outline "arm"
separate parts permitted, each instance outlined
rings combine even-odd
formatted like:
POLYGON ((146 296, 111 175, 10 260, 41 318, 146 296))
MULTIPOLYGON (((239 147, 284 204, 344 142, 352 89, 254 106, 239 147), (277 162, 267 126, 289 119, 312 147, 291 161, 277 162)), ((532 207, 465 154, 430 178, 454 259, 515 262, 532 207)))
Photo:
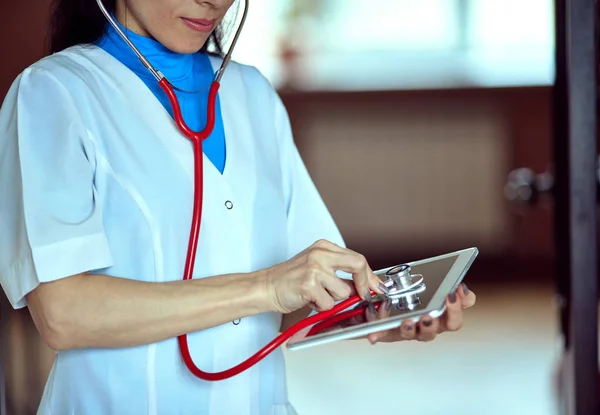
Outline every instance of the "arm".
POLYGON ((265 312, 291 313, 312 304, 321 309, 330 309, 334 303, 356 292, 353 287, 363 287, 365 291, 377 284, 378 280, 369 270, 364 257, 326 241, 319 241, 294 257, 276 266, 249 274, 232 274, 195 280, 164 283, 150 283, 100 275, 81 274, 41 284, 26 295, 33 318, 40 332, 49 345, 55 349, 117 347, 129 347, 156 342, 186 333, 210 328, 238 318, 265 312), (334 269, 341 269, 355 276, 355 282, 344 282, 335 276, 334 269))
POLYGON ((272 310, 268 302, 266 284, 261 272, 250 274, 234 274, 195 280, 166 283, 149 283, 102 275, 82 274, 42 284, 27 296, 28 305, 35 324, 44 339, 52 349, 130 347, 151 343, 216 326, 239 318, 272 310))
POLYGON ((0 111, 0 227, 0 284, 14 308, 29 307, 34 320, 45 340, 55 349, 90 347, 118 347, 139 345, 218 325, 242 316, 267 311, 261 273, 229 275, 199 280, 164 284, 139 282, 126 279, 85 273, 96 269, 98 274, 114 264, 104 230, 101 197, 95 185, 96 167, 95 145, 90 138, 71 94, 54 73, 37 68, 27 70, 13 83, 0 111))

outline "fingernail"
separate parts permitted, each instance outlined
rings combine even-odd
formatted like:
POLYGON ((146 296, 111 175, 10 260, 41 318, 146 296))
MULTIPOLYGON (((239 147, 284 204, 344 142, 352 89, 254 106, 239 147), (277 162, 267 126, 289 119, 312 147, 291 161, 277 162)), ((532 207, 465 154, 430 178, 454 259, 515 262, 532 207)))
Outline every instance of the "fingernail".
POLYGON ((370 290, 369 291, 368 289, 364 295, 364 299, 370 302, 372 300, 372 296, 371 295, 370 290))
POLYGON ((386 301, 385 305, 385 309, 386 311, 390 311, 392 306, 392 303, 390 301, 386 301))
POLYGON ((411 331, 413 328, 413 326, 409 324, 405 326, 405 330, 407 331, 411 331))
POLYGON ((469 290, 466 284, 463 283, 463 292, 466 296, 469 292, 469 290))
POLYGON ((431 320, 427 319, 425 320, 424 320, 422 324, 426 327, 427 327, 431 326, 432 322, 431 320))
POLYGON ((378 287, 384 294, 388 294, 389 293, 389 289, 382 283, 379 283, 378 287))
POLYGON ((452 303, 452 304, 456 302, 456 294, 457 293, 453 292, 449 295, 448 299, 449 298, 450 303, 452 303))

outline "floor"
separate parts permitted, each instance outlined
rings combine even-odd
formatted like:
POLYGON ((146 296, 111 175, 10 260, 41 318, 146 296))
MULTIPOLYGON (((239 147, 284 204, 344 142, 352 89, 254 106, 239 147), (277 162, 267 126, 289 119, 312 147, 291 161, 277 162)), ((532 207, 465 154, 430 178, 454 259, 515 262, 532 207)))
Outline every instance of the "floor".
POLYGON ((432 343, 408 342, 404 343, 371 345, 365 342, 346 341, 304 350, 286 352, 290 399, 300 415, 365 414, 381 412, 426 415, 448 414, 467 415, 552 415, 556 413, 552 388, 552 375, 560 350, 552 287, 529 286, 516 291, 486 286, 483 290, 473 290, 478 294, 477 305, 465 314, 465 327, 459 332, 442 335, 432 343))

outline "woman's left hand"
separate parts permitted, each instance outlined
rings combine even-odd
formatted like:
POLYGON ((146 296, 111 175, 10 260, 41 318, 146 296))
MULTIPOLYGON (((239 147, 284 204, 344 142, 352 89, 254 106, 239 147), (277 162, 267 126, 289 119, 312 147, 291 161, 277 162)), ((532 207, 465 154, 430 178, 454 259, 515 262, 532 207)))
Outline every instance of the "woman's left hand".
MULTIPOLYGON (((367 337, 372 344, 380 342, 394 342, 408 340, 414 340, 428 342, 434 340, 438 334, 449 331, 457 331, 462 327, 463 321, 463 310, 472 307, 476 301, 476 295, 468 289, 465 284, 461 284, 454 294, 449 295, 446 301, 446 309, 443 315, 437 318, 432 318, 429 316, 423 316, 416 325, 413 321, 404 321, 400 328, 390 330, 371 334, 367 337)), ((369 316, 370 311, 366 310, 367 320, 372 320, 384 318, 389 314, 389 309, 386 311, 386 304, 382 303, 377 312, 377 316, 369 316)))

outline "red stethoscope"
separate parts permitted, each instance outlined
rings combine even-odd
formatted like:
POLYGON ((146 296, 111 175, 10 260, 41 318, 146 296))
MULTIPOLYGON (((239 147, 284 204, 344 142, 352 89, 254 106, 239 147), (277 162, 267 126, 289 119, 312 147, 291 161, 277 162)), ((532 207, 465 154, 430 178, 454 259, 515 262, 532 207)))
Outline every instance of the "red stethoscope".
MULTIPOLYGON (((167 96, 173 109, 174 119, 179 129, 193 144, 194 164, 194 200, 191 229, 183 279, 190 280, 193 274, 202 214, 203 182, 203 156, 202 143, 212 132, 215 122, 216 99, 223 73, 229 62, 234 48, 240 35, 247 16, 249 0, 245 0, 244 12, 241 21, 230 48, 221 65, 210 87, 208 99, 208 113, 205 128, 199 132, 194 131, 188 127, 183 119, 179 103, 174 91, 175 87, 171 84, 161 72, 155 69, 128 38, 104 6, 102 0, 96 0, 102 12, 109 22, 138 57, 144 66, 152 73, 167 96)), ((236 366, 222 372, 210 373, 201 370, 194 363, 189 350, 186 334, 177 337, 183 359, 190 372, 198 378, 208 381, 215 381, 228 379, 246 370, 256 364, 294 335, 305 328, 315 325, 309 332, 309 334, 322 330, 340 321, 357 316, 364 312, 364 308, 360 307, 343 312, 342 311, 362 301, 359 296, 353 296, 341 302, 331 309, 326 311, 320 312, 295 324, 281 334, 251 357, 236 366)), ((371 290, 372 295, 376 294, 371 290)))

